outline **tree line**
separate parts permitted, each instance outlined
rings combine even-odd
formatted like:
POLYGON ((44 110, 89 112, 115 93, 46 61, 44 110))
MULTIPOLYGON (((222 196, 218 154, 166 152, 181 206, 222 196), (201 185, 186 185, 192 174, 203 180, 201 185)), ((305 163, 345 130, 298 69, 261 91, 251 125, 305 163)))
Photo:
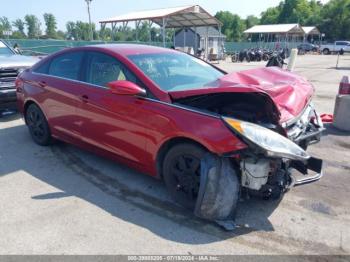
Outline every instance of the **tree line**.
MULTIPOLYGON (((240 16, 229 11, 219 11, 214 16, 223 23, 222 31, 226 36, 228 41, 245 41, 247 36, 242 32, 252 26, 260 24, 298 23, 304 26, 317 26, 322 33, 325 33, 325 39, 329 40, 350 39, 350 0, 331 0, 324 5, 321 1, 313 0, 282 0, 278 6, 269 8, 260 14, 260 18, 252 15, 242 19, 240 16)), ((11 38, 24 39, 22 38, 35 39, 57 39, 90 40, 90 24, 82 21, 71 21, 67 22, 65 31, 57 30, 57 24, 56 17, 52 14, 46 12, 43 16, 44 26, 44 31, 42 31, 42 25, 39 18, 34 15, 28 14, 22 19, 17 19, 11 22, 6 16, 0 17, 0 38, 5 36, 3 31, 12 31, 11 38)), ((92 23, 93 39, 96 40, 133 41, 137 38, 140 41, 162 41, 161 33, 159 28, 152 27, 148 22, 144 21, 140 25, 137 31, 133 28, 129 27, 117 27, 113 33, 111 29, 106 27, 97 30, 96 25, 92 23)), ((167 38, 170 39, 174 31, 168 29, 167 38)))
POLYGON ((227 11, 221 11, 216 13, 215 17, 223 23, 222 31, 227 37, 227 41, 243 41, 247 36, 243 34, 244 31, 254 25, 265 24, 275 24, 298 23, 303 26, 316 26, 321 32, 325 34, 325 39, 330 41, 333 40, 350 39, 350 0, 331 0, 324 5, 321 1, 313 0, 283 0, 278 6, 269 8, 263 12, 259 18, 255 16, 249 16, 245 19, 240 18, 240 16, 227 11))

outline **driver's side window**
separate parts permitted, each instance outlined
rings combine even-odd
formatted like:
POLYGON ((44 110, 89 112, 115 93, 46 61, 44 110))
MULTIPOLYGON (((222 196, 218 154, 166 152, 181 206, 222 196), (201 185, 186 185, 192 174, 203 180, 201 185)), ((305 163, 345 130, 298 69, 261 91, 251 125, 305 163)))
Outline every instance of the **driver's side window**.
POLYGON ((89 52, 86 71, 85 76, 85 82, 95 85, 107 88, 108 87, 108 83, 113 81, 120 80, 127 80, 139 84, 136 77, 122 64, 118 60, 113 57, 103 53, 97 52, 89 52))

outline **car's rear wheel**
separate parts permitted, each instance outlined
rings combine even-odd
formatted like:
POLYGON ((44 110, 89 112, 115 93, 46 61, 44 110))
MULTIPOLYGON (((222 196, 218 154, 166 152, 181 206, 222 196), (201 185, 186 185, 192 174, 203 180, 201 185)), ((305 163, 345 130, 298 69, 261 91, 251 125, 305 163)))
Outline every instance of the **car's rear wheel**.
POLYGON ((163 175, 166 186, 172 198, 179 204, 188 209, 194 209, 198 195, 200 184, 200 170, 201 172, 200 164, 202 158, 206 152, 206 150, 199 146, 188 143, 183 143, 174 146, 169 150, 164 159, 163 164, 163 175))
POLYGON ((326 48, 323 50, 323 54, 326 55, 330 54, 330 50, 326 48))
POLYGON ((39 107, 35 104, 30 104, 26 111, 25 117, 28 128, 32 138, 34 142, 40 145, 45 146, 49 145, 51 141, 51 134, 49 126, 44 114, 43 113, 39 107))

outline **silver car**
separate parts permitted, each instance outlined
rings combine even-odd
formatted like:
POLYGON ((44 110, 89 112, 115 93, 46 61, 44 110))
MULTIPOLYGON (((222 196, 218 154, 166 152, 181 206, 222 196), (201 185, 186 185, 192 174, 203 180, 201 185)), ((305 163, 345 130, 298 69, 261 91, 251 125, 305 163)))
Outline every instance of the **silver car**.
POLYGON ((39 59, 35 57, 25 56, 17 53, 11 48, 4 41, 0 40, 0 116, 3 111, 8 110, 12 110, 16 109, 16 95, 15 82, 16 78, 19 73, 35 64, 39 59))

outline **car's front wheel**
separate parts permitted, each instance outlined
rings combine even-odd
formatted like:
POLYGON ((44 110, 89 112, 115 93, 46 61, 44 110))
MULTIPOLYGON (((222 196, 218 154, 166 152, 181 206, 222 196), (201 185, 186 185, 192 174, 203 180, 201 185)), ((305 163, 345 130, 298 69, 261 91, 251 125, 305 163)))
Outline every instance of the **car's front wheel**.
POLYGON ((45 146, 49 145, 51 141, 51 134, 49 126, 44 114, 43 113, 39 107, 35 104, 30 104, 26 111, 25 117, 28 128, 32 138, 34 142, 40 145, 45 146))
POLYGON ((179 204, 186 208, 194 209, 198 195, 200 184, 201 169, 200 166, 201 160, 207 151, 199 146, 188 143, 183 143, 174 146, 169 150, 164 159, 163 166, 163 175, 166 186, 172 198, 179 204))
POLYGON ((330 50, 326 48, 323 50, 323 54, 325 55, 329 55, 330 54, 330 50))

